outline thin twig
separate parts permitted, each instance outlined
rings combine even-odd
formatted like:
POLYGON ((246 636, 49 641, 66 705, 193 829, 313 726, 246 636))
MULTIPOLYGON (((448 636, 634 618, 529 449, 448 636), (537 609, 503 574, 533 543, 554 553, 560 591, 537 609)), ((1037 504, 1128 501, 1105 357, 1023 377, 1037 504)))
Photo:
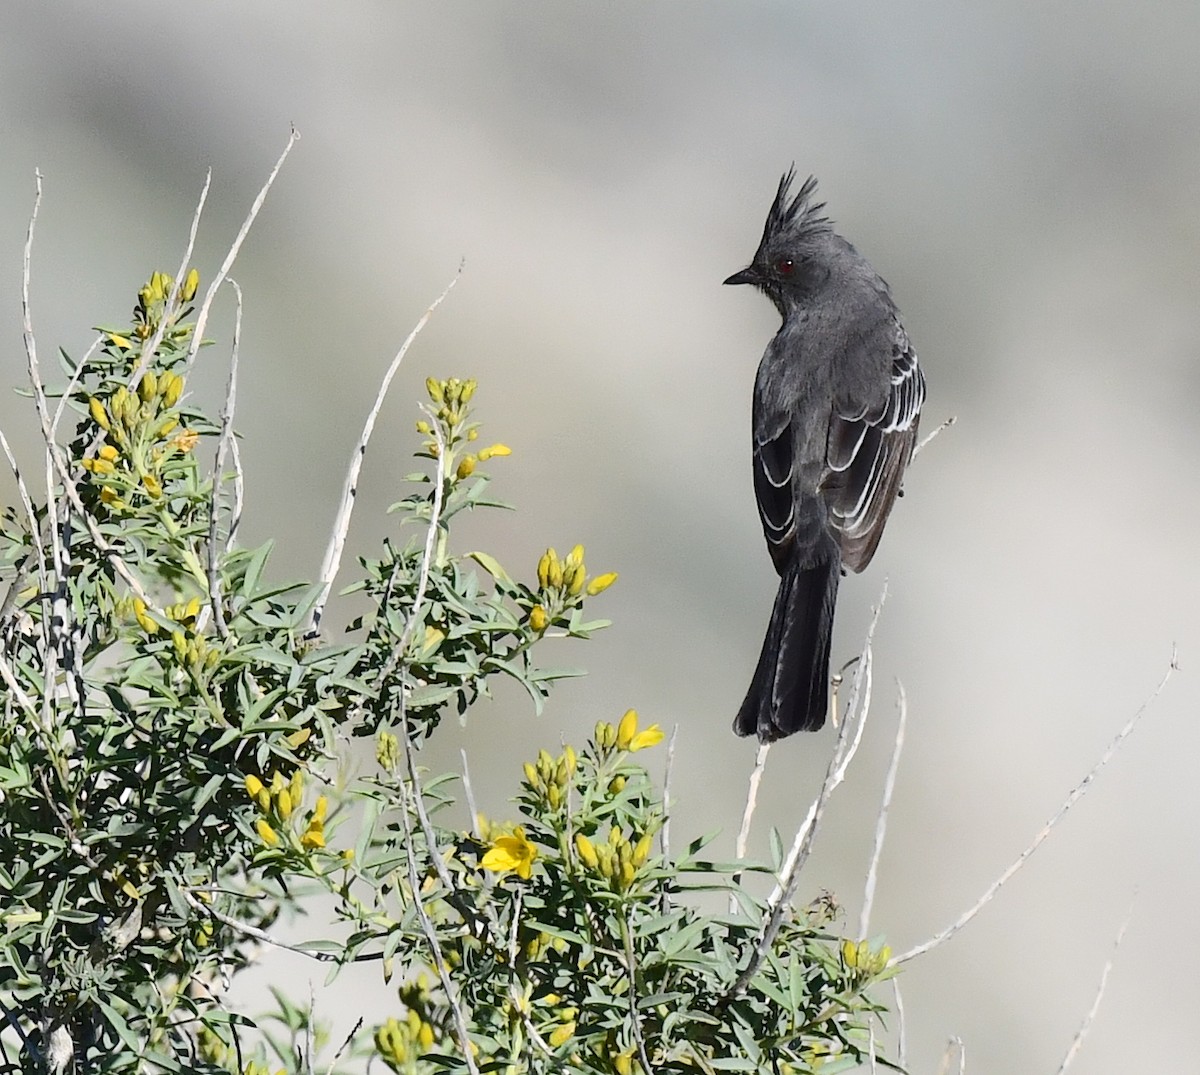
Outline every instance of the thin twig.
MULTIPOLYGON (((298 945, 282 941, 265 930, 235 918, 210 905, 202 903, 189 891, 181 890, 186 901, 195 910, 204 915, 210 916, 230 928, 265 945, 293 952, 320 962, 343 962, 343 957, 336 953, 323 950, 310 950, 298 945)), ((351 962, 368 962, 381 961, 384 957, 382 952, 359 954, 351 962)))
POLYGON ((467 755, 464 747, 459 749, 462 761, 462 782, 470 816, 470 823, 471 831, 475 838, 479 839, 482 835, 479 828, 477 803, 474 798, 467 755))
POLYGON ((872 670, 872 640, 887 594, 886 581, 866 636, 845 719, 842 723, 820 792, 797 831, 780 877, 768 901, 769 911, 750 959, 728 991, 727 996, 739 995, 745 989, 765 960, 789 910, 799 881, 801 871, 809 855, 825 808, 833 791, 842 782, 861 741, 870 709, 872 670))
POLYGON ((672 803, 671 798, 671 784, 679 725, 677 721, 673 726, 671 735, 668 742, 664 771, 663 788, 663 820, 660 832, 660 847, 664 862, 669 862, 670 854, 670 828, 672 803))
POLYGON ((2 430, 0 430, 0 442, 16 482, 18 492, 30 530, 31 541, 35 549, 38 565, 38 590, 44 593, 48 587, 43 543, 35 509, 14 454, 9 443, 2 430))
POLYGON ((209 603, 217 632, 221 638, 227 638, 228 630, 222 608, 219 563, 220 556, 218 540, 221 495, 226 457, 233 439, 233 421, 236 405, 239 351, 243 308, 242 288, 231 278, 229 282, 235 293, 235 317, 225 401, 221 413, 221 430, 216 450, 210 500, 207 569, 209 592, 209 603))
POLYGON ((918 444, 911 455, 914 460, 920 452, 942 432, 956 423, 958 416, 951 416, 944 421, 923 439, 918 444))
POLYGON ((897 1023, 897 1065, 902 1070, 907 1070, 907 1038, 906 1017, 899 977, 898 975, 891 978, 897 1023))
POLYGON ((179 307, 179 296, 195 244, 200 221, 211 185, 212 171, 209 167, 206 175, 189 230, 189 235, 184 254, 163 308, 163 312, 152 335, 141 348, 139 360, 131 372, 127 385, 131 391, 135 390, 143 375, 149 367, 167 330, 174 322, 176 312, 179 307))
POLYGON ((958 1056, 958 1069, 959 1075, 965 1075, 965 1047, 961 1037, 955 1036, 948 1042, 939 1064, 938 1075, 944 1075, 948 1072, 953 1058, 956 1052, 958 1056))
POLYGON ((97 336, 74 369, 55 409, 51 423, 51 436, 56 439, 59 425, 67 404, 86 367, 104 339, 104 334, 97 336))
MULTIPOLYGON (((408 878, 416 911, 428 944, 435 969, 453 1015, 459 1044, 468 1070, 474 1075, 479 1075, 472 1051, 468 1026, 458 993, 441 949, 435 928, 425 908, 420 879, 416 867, 416 847, 408 798, 410 793, 416 798, 417 790, 400 781, 400 792, 405 801, 400 812, 405 835, 408 878)), ((436 847, 429 847, 431 858, 437 859, 436 847)))
MULTIPOLYGON (((462 271, 461 263, 455 275, 418 321, 395 355, 382 380, 358 441, 352 453, 333 527, 318 577, 321 588, 320 595, 309 615, 305 635, 316 635, 335 578, 338 572, 348 533, 357 491, 357 483, 369 441, 391 383, 412 343, 456 283, 462 271)), ((431 423, 437 429, 436 421, 431 423)))
MULTIPOLYGON (((735 859, 740 862, 746 859, 753 815, 756 809, 758 793, 770 747, 770 742, 760 742, 757 747, 755 761, 748 781, 747 796, 739 831, 735 844, 735 859)), ((737 895, 731 892, 728 909, 731 914, 736 912, 738 906, 737 895)), ((740 884, 742 875, 740 871, 733 877, 734 886, 740 884)))
POLYGON ((311 979, 309 979, 309 1007, 304 1029, 305 1043, 305 1056, 304 1060, 306 1075, 315 1075, 313 1064, 313 1037, 312 1028, 315 1015, 315 990, 311 979))
POLYGON ((355 1037, 364 1024, 364 1017, 360 1016, 357 1020, 349 1033, 334 1055, 327 1070, 326 1075, 333 1075, 334 1070, 338 1062, 352 1044, 355 1037))
POLYGON ((945 943, 963 928, 994 898, 999 891, 1021 868, 1048 837, 1068 812, 1090 789, 1096 777, 1116 753, 1138 724, 1150 706, 1159 696, 1177 668, 1177 651, 1173 646, 1171 659, 1167 670, 1151 693, 1117 734, 1087 774, 1070 792, 1058 810, 1036 835, 1030 844, 969 909, 962 913, 956 921, 926 941, 891 959, 889 966, 900 965, 945 943))
POLYGON ((873 637, 889 590, 886 580, 866 635, 863 649, 857 662, 845 718, 837 739, 821 792, 796 832, 781 872, 782 880, 777 883, 767 901, 772 908, 791 899, 784 894, 785 886, 793 883, 811 845, 815 827, 829 794, 841 783, 856 753, 865 728, 865 720, 870 708, 873 679, 873 637), (861 715, 850 739, 850 726, 856 713, 861 715))
POLYGON ((286 159, 299 137, 298 131, 293 126, 285 147, 255 199, 219 270, 210 284, 198 313, 185 363, 185 370, 190 369, 203 341, 204 332, 215 294, 225 279, 235 260, 245 239, 286 159))
POLYGON ((621 920, 625 959, 629 978, 629 1007, 632 1029, 642 1068, 646 1075, 655 1075, 648 1056, 639 1011, 639 1001, 637 983, 637 965, 633 947, 631 927, 627 917, 621 920))
POLYGON ((770 743, 764 742, 758 745, 754 765, 749 778, 746 802, 735 848, 735 857, 740 860, 746 857, 753 815, 756 809, 758 792, 770 747, 770 743))
POLYGON ((1136 898, 1136 892, 1119 929, 1110 956, 1104 966, 1093 1002, 1078 1030, 1056 1074, 1064 1075, 1082 1046, 1083 1042, 1093 1023, 1102 1001, 1106 988, 1108 978, 1128 927, 1132 919, 1136 898))
POLYGON ((897 729, 890 762, 885 779, 883 795, 877 819, 873 846, 866 879, 858 932, 858 939, 865 939, 868 935, 870 918, 875 895, 878 869, 885 840, 888 815, 894 791, 898 767, 903 748, 907 715, 906 694, 902 683, 897 679, 897 700, 898 714, 897 729))

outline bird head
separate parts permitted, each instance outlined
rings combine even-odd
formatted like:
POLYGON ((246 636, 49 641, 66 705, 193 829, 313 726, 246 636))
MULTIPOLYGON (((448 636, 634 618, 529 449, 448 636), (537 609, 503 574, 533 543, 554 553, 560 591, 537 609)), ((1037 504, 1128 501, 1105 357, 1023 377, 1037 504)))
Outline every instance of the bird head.
POLYGON ((790 191, 796 175, 794 166, 781 178, 774 201, 769 211, 759 247, 749 266, 725 280, 724 284, 751 284, 763 291, 786 318, 788 305, 801 305, 828 280, 841 245, 829 219, 821 214, 825 204, 813 202, 817 184, 815 177, 809 176, 792 197, 790 191))

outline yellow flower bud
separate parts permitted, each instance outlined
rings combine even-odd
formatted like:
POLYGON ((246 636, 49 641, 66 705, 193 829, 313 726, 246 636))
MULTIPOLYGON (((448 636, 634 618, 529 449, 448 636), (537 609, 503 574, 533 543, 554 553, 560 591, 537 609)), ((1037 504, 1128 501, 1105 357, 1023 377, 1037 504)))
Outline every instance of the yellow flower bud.
POLYGON ((634 735, 629 745, 629 751, 634 752, 654 746, 663 740, 665 736, 659 724, 652 724, 634 735))
POLYGON ((289 790, 285 788, 276 794, 275 799, 276 808, 279 815, 285 821, 290 817, 293 809, 293 802, 289 790))
POLYGON ((529 620, 530 626, 535 632, 540 633, 544 631, 548 624, 548 617, 545 609, 540 605, 533 607, 530 613, 529 620))
POLYGON ((113 463, 121 457, 117 449, 111 445, 105 444, 98 451, 98 457, 108 462, 113 463))
POLYGON ((426 420, 419 420, 415 423, 416 431, 423 435, 428 436, 432 434, 432 428, 426 420))
POLYGON ((434 1032, 432 1026, 427 1022, 422 1022, 418 1034, 418 1040, 423 1049, 428 1050, 432 1047, 434 1040, 434 1032))
POLYGON ((119 495, 115 489, 107 486, 101 489, 100 496, 102 502, 112 508, 119 509, 124 507, 124 503, 120 500, 119 495))
POLYGON ((549 586, 556 589, 562 587, 564 579, 563 565, 555 556, 552 560, 549 566, 548 577, 549 586))
MULTIPOLYGON (((165 386, 160 382, 160 389, 164 405, 170 409, 178 403, 183 391, 185 382, 183 378, 177 374, 170 373, 171 381, 165 386)), ((168 375, 164 374, 164 378, 168 375)))
POLYGON ((588 837, 578 832, 574 839, 575 848, 581 860, 591 869, 596 869, 599 861, 595 847, 588 837))
POLYGON ((616 744, 620 750, 627 750, 637 731, 638 717, 636 710, 630 708, 623 716, 618 726, 616 744))
POLYGON ((187 640, 183 631, 179 630, 172 631, 172 643, 178 660, 182 662, 186 659, 187 653, 187 640))
POLYGON ((94 422, 103 430, 107 431, 111 428, 109 418, 106 410, 101 401, 94 397, 89 398, 89 412, 94 422))
POLYGON ((471 399, 477 387, 477 383, 475 379, 468 379, 462 386, 460 397, 461 402, 466 403, 471 399))
POLYGON ((426 381, 427 392, 431 400, 435 403, 442 404, 445 398, 442 384, 433 377, 429 377, 426 381))
POLYGON ((549 548, 538 561, 537 570, 537 576, 540 588, 544 590, 549 586, 550 568, 553 562, 557 559, 554 548, 549 548))
POLYGON ((617 886, 620 891, 627 891, 631 886, 635 876, 635 869, 631 863, 623 863, 616 878, 617 886))
POLYGON ((247 774, 244 781, 247 793, 252 800, 257 800, 259 793, 264 790, 264 786, 260 778, 253 774, 247 774))
POLYGON ((566 564, 570 566, 583 564, 585 551, 583 544, 576 544, 566 558, 566 564))
POLYGON ((553 1047, 557 1048, 563 1045, 573 1037, 576 1029, 576 1025, 573 1021, 562 1024, 551 1033, 549 1037, 549 1044, 553 1047))
POLYGON ((590 596, 595 596, 601 593, 608 588, 617 580, 618 576, 617 572, 607 572, 596 577, 587 585, 587 594, 590 596))
POLYGON ((608 787, 610 794, 616 795, 623 791, 626 785, 626 779, 623 775, 618 775, 611 780, 608 787))
POLYGON ((546 794, 548 803, 551 809, 557 809, 562 800, 561 789, 557 784, 550 784, 547 788, 546 794))
POLYGON ((158 380, 153 370, 148 370, 143 376, 139 385, 139 394, 143 402, 148 402, 157 395, 158 389, 158 380))
POLYGON ((652 847, 652 837, 648 834, 644 834, 638 841, 634 848, 632 855, 632 862, 637 867, 642 866, 646 861, 652 847))
POLYGON ((195 296, 199 286, 200 277, 197 269, 193 267, 188 272, 181 287, 180 296, 183 302, 190 302, 195 296))
POLYGON ((271 847, 278 845, 279 839, 275 831, 265 819, 260 818, 256 820, 255 826, 258 833, 263 842, 271 847))
POLYGON ((530 787, 536 789, 540 787, 540 779, 536 768, 531 762, 525 762, 523 768, 526 780, 530 787))
POLYGON ((577 563, 572 566, 570 566, 565 574, 565 581, 568 592, 571 596, 577 596, 582 592, 585 579, 585 569, 583 563, 577 563))
POLYGON ((456 477, 460 480, 467 478, 473 473, 476 467, 476 457, 473 455, 467 455, 462 458, 456 470, 456 477))
POLYGON ((566 763, 567 769, 569 773, 573 773, 576 769, 578 760, 576 750, 569 744, 565 746, 563 757, 566 763))
MULTIPOLYGON (((157 499, 162 496, 162 488, 161 483, 157 477, 153 475, 148 474, 143 477, 142 482, 143 485, 152 498, 157 499)), ((107 464, 111 472, 112 464, 107 464)))

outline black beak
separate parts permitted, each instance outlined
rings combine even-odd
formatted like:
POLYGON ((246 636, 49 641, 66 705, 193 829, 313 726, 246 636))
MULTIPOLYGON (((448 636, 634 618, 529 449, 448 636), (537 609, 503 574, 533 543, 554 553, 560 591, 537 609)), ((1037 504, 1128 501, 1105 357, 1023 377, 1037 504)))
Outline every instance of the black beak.
POLYGON ((735 285, 748 284, 757 285, 760 281, 760 276, 754 267, 750 266, 732 275, 722 282, 726 285, 735 285))

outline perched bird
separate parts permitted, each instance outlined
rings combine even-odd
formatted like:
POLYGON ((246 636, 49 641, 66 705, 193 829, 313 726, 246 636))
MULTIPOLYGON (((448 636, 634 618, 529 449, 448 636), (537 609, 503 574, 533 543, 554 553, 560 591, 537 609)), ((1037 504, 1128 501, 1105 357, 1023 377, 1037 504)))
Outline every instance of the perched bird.
POLYGON ((765 538, 780 581, 762 650, 747 695, 733 724, 738 735, 756 735, 764 742, 823 727, 828 707, 830 643, 839 578, 845 567, 859 573, 872 559, 914 449, 925 390, 924 378, 886 283, 850 243, 838 235, 813 199, 817 182, 810 176, 792 198, 794 166, 781 180, 752 264, 723 282, 754 285, 771 299, 782 317, 782 326, 767 347, 757 371, 752 410, 754 487, 765 538))

